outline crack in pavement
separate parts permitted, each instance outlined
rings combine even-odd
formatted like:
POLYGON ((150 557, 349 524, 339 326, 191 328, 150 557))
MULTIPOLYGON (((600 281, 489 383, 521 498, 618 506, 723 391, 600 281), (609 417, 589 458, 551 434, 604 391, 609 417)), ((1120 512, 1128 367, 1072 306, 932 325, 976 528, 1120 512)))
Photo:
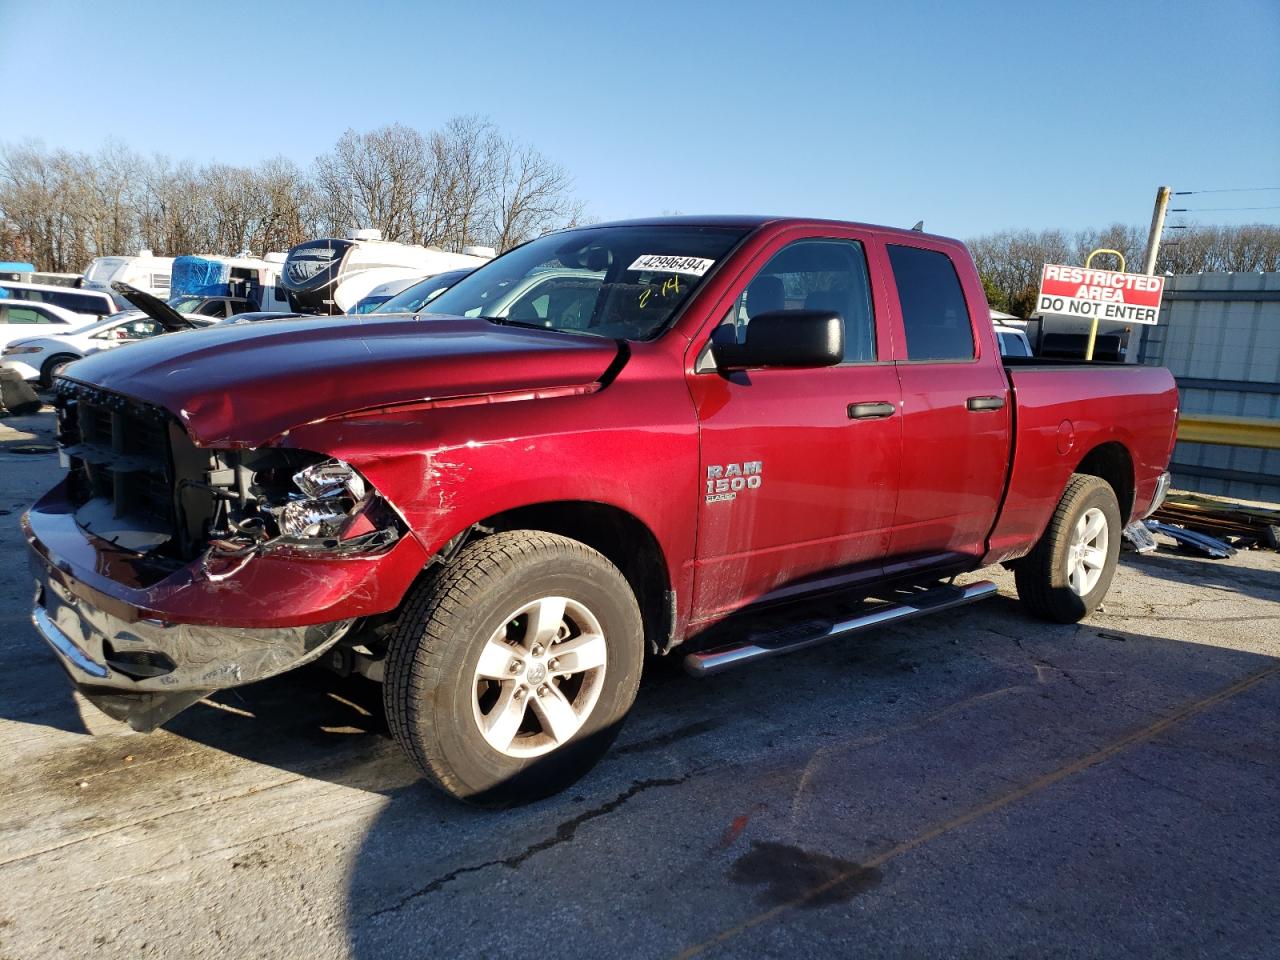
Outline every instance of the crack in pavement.
POLYGON ((496 859, 477 864, 457 868, 432 880, 424 886, 402 897, 396 904, 371 912, 364 917, 362 923, 383 915, 397 912, 414 900, 437 891, 461 876, 501 865, 514 869, 538 853, 573 839, 577 831, 583 824, 611 813, 639 794, 652 788, 682 785, 692 776, 692 772, 677 778, 655 778, 636 781, 626 790, 611 800, 582 813, 559 825, 553 835, 530 845, 520 852, 509 857, 496 859))
MULTIPOLYGON (((1012 641, 1015 646, 1032 660, 1034 666, 1044 666, 1059 673, 1071 684, 1091 696, 1095 696, 1095 692, 1081 682, 1073 673, 1051 661, 1043 655, 1028 649, 1018 636, 987 626, 982 629, 992 634, 1012 641)), ((1079 627, 1076 628, 1075 635, 1079 634, 1079 627)))

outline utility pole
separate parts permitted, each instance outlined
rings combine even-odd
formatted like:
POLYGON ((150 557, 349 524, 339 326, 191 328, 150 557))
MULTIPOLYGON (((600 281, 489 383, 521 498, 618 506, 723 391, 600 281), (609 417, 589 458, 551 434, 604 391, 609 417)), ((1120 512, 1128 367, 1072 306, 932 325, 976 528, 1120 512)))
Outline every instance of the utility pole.
POLYGON ((1157 191, 1146 252, 1144 271, 1145 275, 1154 275, 1167 208, 1171 195, 1171 186, 1160 186, 1157 191))

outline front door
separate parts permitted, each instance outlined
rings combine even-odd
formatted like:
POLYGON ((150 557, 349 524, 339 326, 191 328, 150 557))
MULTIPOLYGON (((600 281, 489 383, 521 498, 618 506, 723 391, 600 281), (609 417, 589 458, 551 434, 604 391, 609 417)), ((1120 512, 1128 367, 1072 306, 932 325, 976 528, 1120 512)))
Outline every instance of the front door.
POLYGON ((783 598, 819 587, 843 585, 879 574, 895 511, 901 448, 898 380, 887 342, 886 327, 876 322, 885 293, 869 281, 865 243, 853 232, 832 236, 781 236, 747 271, 713 336, 742 339, 753 315, 787 309, 827 309, 839 312, 845 320, 845 363, 820 369, 765 368, 724 374, 708 368, 691 374, 690 383, 699 422, 701 458, 693 622, 710 620, 752 601, 783 598))

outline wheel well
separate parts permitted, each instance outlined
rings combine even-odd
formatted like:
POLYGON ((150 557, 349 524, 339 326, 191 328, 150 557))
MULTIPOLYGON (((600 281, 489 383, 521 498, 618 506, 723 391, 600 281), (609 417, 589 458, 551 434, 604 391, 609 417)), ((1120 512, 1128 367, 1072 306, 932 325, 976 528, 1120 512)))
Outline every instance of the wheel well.
POLYGON ((1129 453, 1123 444, 1112 441, 1100 445, 1089 452, 1076 468, 1075 472, 1095 476, 1104 480, 1112 487, 1120 507, 1122 519, 1127 523, 1132 511, 1135 491, 1134 466, 1129 453))
POLYGON ((538 530, 571 538, 585 544, 598 551, 619 568, 635 593, 644 625, 646 644, 654 652, 665 652, 674 641, 675 615, 675 598, 664 556, 656 538, 644 523, 626 511, 604 504, 580 501, 537 504, 515 509, 486 519, 478 526, 495 530, 538 530))

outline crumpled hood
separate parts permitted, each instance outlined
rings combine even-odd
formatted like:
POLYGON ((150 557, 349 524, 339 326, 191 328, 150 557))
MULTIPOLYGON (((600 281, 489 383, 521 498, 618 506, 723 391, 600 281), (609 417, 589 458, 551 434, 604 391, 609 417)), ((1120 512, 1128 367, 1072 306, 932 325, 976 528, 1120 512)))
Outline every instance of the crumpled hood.
POLYGON ((494 325, 486 320, 446 317, 419 318, 409 315, 367 315, 267 321, 168 334, 87 357, 75 363, 73 379, 164 407, 179 418, 197 444, 257 447, 301 424, 373 407, 421 400, 486 395, 503 391, 580 385, 597 381, 619 354, 616 341, 589 336, 494 325))

